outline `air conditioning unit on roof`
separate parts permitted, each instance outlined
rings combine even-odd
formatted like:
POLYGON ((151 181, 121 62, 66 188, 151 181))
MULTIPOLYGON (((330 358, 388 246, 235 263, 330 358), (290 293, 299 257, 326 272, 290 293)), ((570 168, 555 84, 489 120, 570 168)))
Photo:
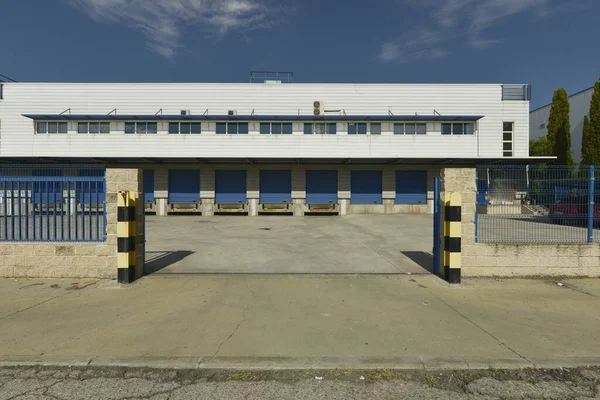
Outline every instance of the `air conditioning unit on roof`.
POLYGON ((189 110, 181 110, 180 113, 183 116, 191 115, 191 111, 189 110))
POLYGON ((231 116, 237 115, 237 110, 228 110, 228 115, 231 116))

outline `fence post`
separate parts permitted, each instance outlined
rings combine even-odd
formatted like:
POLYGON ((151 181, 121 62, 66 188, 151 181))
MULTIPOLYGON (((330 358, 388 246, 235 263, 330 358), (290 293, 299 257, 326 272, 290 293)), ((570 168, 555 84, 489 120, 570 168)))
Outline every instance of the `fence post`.
POLYGON ((446 281, 452 284, 457 284, 461 283, 461 268, 462 264, 461 251, 461 246, 462 228, 461 224, 462 204, 462 199, 460 193, 452 193, 446 198, 450 199, 445 204, 444 243, 444 277, 446 281))
POLYGON ((588 213, 588 243, 593 243, 594 214, 595 186, 595 166, 589 166, 589 190, 588 213))
POLYGON ((133 282, 136 278, 136 218, 135 197, 131 191, 120 191, 118 194, 117 223, 117 246, 118 254, 117 263, 118 271, 117 278, 119 284, 128 284, 133 282))

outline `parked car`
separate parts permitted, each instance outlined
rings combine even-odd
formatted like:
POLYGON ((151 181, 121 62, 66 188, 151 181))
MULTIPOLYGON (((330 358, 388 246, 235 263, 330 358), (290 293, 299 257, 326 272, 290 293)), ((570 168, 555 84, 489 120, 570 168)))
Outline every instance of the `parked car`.
MULTIPOLYGON (((564 198, 551 205, 549 215, 554 224, 564 224, 576 226, 584 226, 588 224, 589 206, 589 195, 579 195, 577 196, 569 196, 564 198)), ((593 217, 595 226, 600 226, 600 193, 595 195, 594 202, 594 210, 593 217)))

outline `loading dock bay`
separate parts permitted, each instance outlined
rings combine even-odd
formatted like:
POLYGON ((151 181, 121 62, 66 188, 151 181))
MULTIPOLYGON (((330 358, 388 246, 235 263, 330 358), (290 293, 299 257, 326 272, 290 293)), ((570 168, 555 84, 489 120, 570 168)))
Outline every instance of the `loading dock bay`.
POLYGON ((318 274, 426 274, 431 270, 432 232, 432 215, 349 215, 344 217, 320 216, 293 217, 279 216, 261 216, 252 218, 237 216, 204 217, 198 216, 177 216, 169 218, 146 216, 146 274, 174 275, 211 273, 318 274))

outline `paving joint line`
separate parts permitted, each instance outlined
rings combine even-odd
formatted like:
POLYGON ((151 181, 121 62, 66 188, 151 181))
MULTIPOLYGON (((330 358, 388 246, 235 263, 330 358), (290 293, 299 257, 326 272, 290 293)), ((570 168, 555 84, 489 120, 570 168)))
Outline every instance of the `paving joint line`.
POLYGON ((469 318, 465 315, 438 296, 427 289, 428 292, 456 313, 465 319, 473 325, 489 336, 495 340, 500 344, 522 359, 529 363, 535 367, 535 364, 530 360, 524 356, 519 353, 508 345, 476 323, 469 318))

